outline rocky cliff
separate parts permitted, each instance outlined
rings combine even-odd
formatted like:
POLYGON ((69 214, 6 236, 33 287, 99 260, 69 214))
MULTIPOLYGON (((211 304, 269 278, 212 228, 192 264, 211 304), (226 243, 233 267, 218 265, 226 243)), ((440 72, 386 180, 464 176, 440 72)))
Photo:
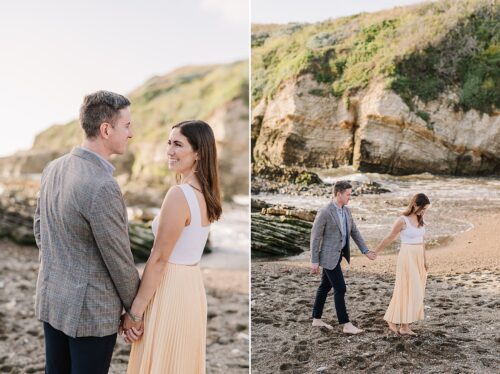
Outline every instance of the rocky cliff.
POLYGON ((428 172, 439 174, 468 175, 500 174, 500 30, 499 3, 495 1, 441 1, 322 22, 317 24, 254 25, 252 37, 252 154, 254 163, 327 168, 350 165, 361 171, 401 174, 428 172))
MULTIPOLYGON (((248 194, 248 108, 249 104, 248 91, 248 62, 243 61, 224 65, 200 66, 184 67, 163 76, 153 77, 135 90, 127 95, 131 102, 134 137, 129 143, 127 154, 115 157, 112 161, 116 168, 115 174, 122 186, 126 196, 135 195, 131 200, 144 203, 158 203, 166 189, 173 183, 174 177, 168 170, 166 162, 166 144, 171 126, 182 120, 191 119, 202 119, 213 127, 218 147, 222 183, 224 196, 228 198, 235 194, 248 194), (141 194, 146 196, 139 198, 141 194)), ((56 125, 37 135, 32 149, 27 152, 20 152, 10 157, 0 159, 0 175, 6 177, 40 173, 49 161, 68 151, 81 142, 83 133, 77 120, 63 125, 56 125)))

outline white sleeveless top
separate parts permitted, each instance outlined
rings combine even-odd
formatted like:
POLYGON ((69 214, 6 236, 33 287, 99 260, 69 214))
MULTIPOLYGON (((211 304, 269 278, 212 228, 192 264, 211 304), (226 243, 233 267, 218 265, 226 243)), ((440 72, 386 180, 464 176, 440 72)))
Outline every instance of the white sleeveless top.
MULTIPOLYGON (((208 236, 210 229, 210 225, 203 227, 202 225, 201 212, 197 197, 192 187, 186 184, 177 185, 182 189, 189 206, 191 217, 190 224, 184 228, 179 238, 176 243, 168 261, 170 263, 185 265, 194 265, 200 261, 208 236)), ((152 230, 155 237, 157 235, 159 216, 156 216, 152 223, 152 230)))
POLYGON ((423 244, 423 237, 425 233, 425 228, 421 227, 417 228, 411 222, 408 217, 403 215, 402 217, 404 220, 407 227, 400 232, 401 243, 406 244, 423 244))

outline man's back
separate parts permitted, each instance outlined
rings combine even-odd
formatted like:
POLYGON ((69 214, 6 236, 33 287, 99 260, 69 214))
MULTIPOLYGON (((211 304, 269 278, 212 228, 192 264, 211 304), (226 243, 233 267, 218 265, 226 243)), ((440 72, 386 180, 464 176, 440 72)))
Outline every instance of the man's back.
POLYGON ((35 221, 35 234, 40 251, 41 264, 37 286, 36 309, 37 317, 70 336, 103 336, 116 333, 123 305, 129 308, 137 290, 139 279, 130 250, 126 212, 118 185, 97 155, 81 148, 76 148, 71 153, 51 162, 44 171, 35 221))

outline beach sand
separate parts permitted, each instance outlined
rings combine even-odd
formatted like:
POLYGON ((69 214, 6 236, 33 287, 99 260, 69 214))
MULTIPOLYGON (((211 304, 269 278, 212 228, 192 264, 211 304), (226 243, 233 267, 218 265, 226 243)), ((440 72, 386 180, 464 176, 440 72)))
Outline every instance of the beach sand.
MULTIPOLYGON (((13 373, 44 373, 44 345, 42 324, 34 317, 34 300, 36 281, 38 270, 38 248, 30 246, 19 246, 5 239, 0 239, 0 248, 0 372, 13 373)), ((248 373, 249 360, 248 349, 249 342, 248 309, 248 271, 241 269, 228 269, 202 268, 207 293, 208 309, 207 348, 207 373, 248 373)), ((127 365, 130 347, 118 336, 109 373, 125 373, 127 365)))
POLYGON ((332 373, 342 370, 348 372, 391 372, 426 373, 430 372, 463 373, 497 373, 500 367, 500 239, 500 214, 477 215, 477 213, 464 218, 474 225, 474 229, 458 234, 449 244, 428 251, 429 271, 425 300, 425 319, 411 325, 418 337, 389 335, 383 317, 393 291, 397 254, 380 254, 376 261, 371 261, 364 256, 352 258, 350 270, 344 273, 347 286, 346 303, 351 322, 366 331, 357 336, 347 335, 340 332, 333 305, 333 296, 330 292, 322 319, 335 327, 333 331, 311 326, 312 306, 321 275, 311 274, 308 262, 293 260, 252 263, 252 297, 251 308, 252 330, 252 373, 308 373, 315 372, 332 373))

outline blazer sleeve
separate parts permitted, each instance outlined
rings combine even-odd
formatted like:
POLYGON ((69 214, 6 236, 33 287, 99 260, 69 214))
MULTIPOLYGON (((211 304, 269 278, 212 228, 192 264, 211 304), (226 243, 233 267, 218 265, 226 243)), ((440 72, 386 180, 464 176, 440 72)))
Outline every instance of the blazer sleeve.
POLYGON ((38 195, 37 199, 37 203, 35 212, 34 216, 33 227, 34 234, 37 247, 41 250, 41 246, 40 227, 40 198, 38 195))
POLYGON ((129 310, 137 292, 140 281, 139 275, 134 263, 129 241, 128 228, 128 221, 126 211, 121 192, 116 182, 112 181, 103 184, 99 189, 93 199, 90 211, 90 224, 92 232, 98 247, 112 280, 126 310, 129 310))
POLYGON ((311 234, 310 246, 311 252, 311 263, 315 264, 319 264, 319 256, 321 244, 323 237, 324 232, 326 225, 327 213, 325 209, 318 210, 318 212, 313 223, 311 234))
POLYGON ((368 253, 369 251, 359 230, 358 230, 354 220, 352 217, 352 214, 350 214, 351 226, 351 236, 357 245, 360 251, 364 254, 368 253))

